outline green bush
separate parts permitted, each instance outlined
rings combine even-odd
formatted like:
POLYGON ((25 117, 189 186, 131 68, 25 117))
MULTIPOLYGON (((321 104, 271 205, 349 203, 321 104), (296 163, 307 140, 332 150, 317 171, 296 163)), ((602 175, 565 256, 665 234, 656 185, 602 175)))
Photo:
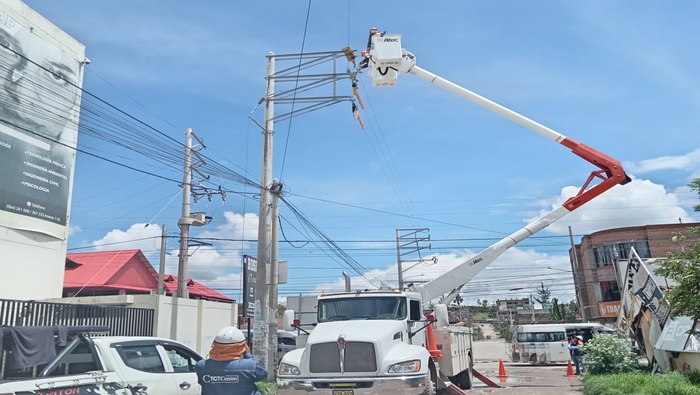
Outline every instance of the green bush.
POLYGON ((585 371, 589 374, 595 375, 625 373, 639 370, 639 366, 637 358, 634 353, 631 342, 614 334, 597 334, 587 343, 582 348, 585 371))
POLYGON ((256 383, 257 386, 262 395, 276 395, 277 393, 277 386, 275 382, 266 381, 262 381, 256 383))
POLYGON ((591 375, 586 375, 583 380, 583 395, 627 395, 631 394, 638 395, 700 395, 700 388, 692 384, 686 375, 676 372, 666 373, 668 374, 653 375, 645 373, 602 375, 595 376, 591 375))

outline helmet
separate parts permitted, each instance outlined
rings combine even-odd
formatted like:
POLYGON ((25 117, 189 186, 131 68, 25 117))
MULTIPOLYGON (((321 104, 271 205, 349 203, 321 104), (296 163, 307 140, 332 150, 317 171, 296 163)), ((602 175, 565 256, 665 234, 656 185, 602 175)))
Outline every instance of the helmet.
POLYGON ((578 338, 576 339, 583 340, 583 337, 580 335, 578 335, 574 337, 578 338))
POLYGON ((233 326, 227 326, 222 329, 217 335, 214 340, 214 341, 218 343, 227 344, 238 343, 246 340, 245 336, 242 331, 237 328, 233 326))

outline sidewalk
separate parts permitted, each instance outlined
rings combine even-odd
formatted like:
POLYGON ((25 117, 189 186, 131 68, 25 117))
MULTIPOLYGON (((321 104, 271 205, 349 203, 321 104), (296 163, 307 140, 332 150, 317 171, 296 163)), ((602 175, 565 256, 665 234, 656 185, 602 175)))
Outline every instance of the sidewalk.
POLYGON ((478 394, 548 395, 580 395, 582 391, 580 376, 566 377, 567 368, 566 364, 558 365, 533 365, 521 363, 512 363, 504 362, 507 378, 503 379, 497 378, 498 372, 498 363, 480 363, 476 362, 474 368, 496 383, 506 388, 490 388, 476 379, 473 388, 467 392, 471 395, 478 394))

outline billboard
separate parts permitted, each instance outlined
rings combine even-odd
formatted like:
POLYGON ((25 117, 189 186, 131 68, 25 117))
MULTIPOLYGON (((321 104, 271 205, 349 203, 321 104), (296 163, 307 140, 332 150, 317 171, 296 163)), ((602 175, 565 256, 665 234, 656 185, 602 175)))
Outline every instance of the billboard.
POLYGON ((66 239, 78 129, 83 68, 85 59, 83 46, 16 0, 1 0, 0 5, 0 99, 0 166, 3 170, 0 174, 0 226, 45 234, 61 240, 66 239))
POLYGON ((244 307, 243 312, 244 317, 254 317, 255 312, 256 290, 257 263, 257 259, 247 255, 243 255, 243 305, 244 307))

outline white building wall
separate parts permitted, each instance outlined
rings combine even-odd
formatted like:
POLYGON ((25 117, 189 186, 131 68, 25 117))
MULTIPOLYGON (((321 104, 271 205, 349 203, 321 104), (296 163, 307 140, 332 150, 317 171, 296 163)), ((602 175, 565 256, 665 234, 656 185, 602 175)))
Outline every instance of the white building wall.
POLYGON ((0 0, 0 34, 6 48, 0 55, 5 72, 22 78, 0 78, 0 200, 0 270, 3 274, 4 286, 0 288, 0 298, 23 300, 61 297, 62 290, 76 151, 70 147, 77 145, 77 135, 85 52, 84 46, 18 0, 0 0), (60 80, 52 77, 46 69, 57 63, 66 67, 64 75, 60 80), (40 87, 33 92, 40 100, 27 93, 32 86, 40 87), (56 113, 58 108, 61 116, 48 116, 42 112, 56 113), (19 99, 19 107, 6 105, 19 99), (40 110, 30 112, 22 110, 35 107, 40 110), (51 108, 41 106, 43 102, 51 103, 51 108), (22 62, 22 57, 32 61, 22 62))

